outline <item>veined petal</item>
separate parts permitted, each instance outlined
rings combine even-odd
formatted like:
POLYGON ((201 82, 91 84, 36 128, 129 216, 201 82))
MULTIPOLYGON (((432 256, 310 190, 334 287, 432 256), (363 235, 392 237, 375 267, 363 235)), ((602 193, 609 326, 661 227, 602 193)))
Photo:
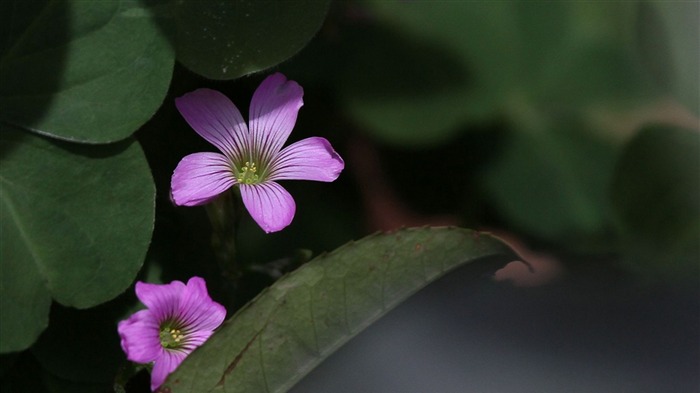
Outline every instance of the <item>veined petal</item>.
POLYGON ((200 330, 199 331, 191 332, 187 334, 186 341, 182 344, 182 348, 187 350, 192 351, 203 344, 205 342, 214 334, 213 330, 208 331, 200 330))
POLYGON ((176 106, 189 125, 201 136, 216 147, 223 153, 236 161, 240 161, 242 152, 248 137, 248 130, 245 122, 240 112, 230 99, 218 91, 201 88, 175 99, 176 106))
POLYGON ((185 284, 179 281, 173 281, 169 284, 151 284, 138 281, 135 286, 135 291, 138 298, 148 309, 153 316, 155 321, 159 324, 166 320, 176 316, 181 294, 185 288, 185 284))
POLYGON ((240 188, 242 199, 246 208, 252 217, 263 230, 268 233, 280 231, 291 223, 295 213, 295 203, 292 197, 285 189, 275 182, 266 182, 258 184, 240 184, 240 188))
POLYGON ((176 205, 194 206, 206 203, 213 199, 231 187, 236 181, 231 169, 229 160, 222 154, 208 152, 191 154, 183 158, 175 169, 171 180, 172 198, 176 205))
POLYGON ((135 313, 126 320, 119 322, 118 329, 121 341, 121 346, 130 361, 141 363, 148 363, 154 361, 161 355, 162 347, 159 337, 159 322, 149 310, 142 310, 135 313))
POLYGON ((174 371, 191 351, 187 351, 179 350, 175 351, 171 350, 163 350, 162 356, 158 359, 156 361, 151 372, 151 390, 154 391, 163 384, 168 375, 174 371))
POLYGON ((297 142, 283 149, 271 164, 270 175, 269 180, 311 180, 329 182, 336 180, 340 173, 344 168, 344 162, 340 156, 335 152, 330 144, 325 138, 317 137, 312 137, 297 142))
POLYGON ((224 321, 226 314, 225 308, 212 300, 207 291, 205 281, 199 277, 192 277, 188 282, 186 287, 183 291, 179 306, 177 319, 183 323, 187 330, 191 332, 204 331, 210 332, 217 328, 224 321))
POLYGON ((259 157, 251 157, 262 162, 267 162, 281 149, 295 125, 299 108, 303 105, 303 88, 294 81, 288 81, 286 77, 279 72, 266 78, 256 90, 251 101, 249 119, 250 132, 253 152, 259 157))

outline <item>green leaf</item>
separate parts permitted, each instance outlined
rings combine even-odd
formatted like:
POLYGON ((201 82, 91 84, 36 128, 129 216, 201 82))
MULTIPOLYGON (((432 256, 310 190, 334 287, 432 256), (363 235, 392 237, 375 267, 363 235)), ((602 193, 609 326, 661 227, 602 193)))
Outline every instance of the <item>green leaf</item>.
POLYGON ((1 2, 0 23, 9 26, 7 39, 0 48, 0 118, 19 127, 59 139, 88 143, 106 143, 126 138, 153 116, 167 93, 174 63, 174 53, 151 10, 143 7, 134 1, 49 1, 29 2, 14 0, 1 2))
POLYGON ((449 4, 426 2, 368 1, 367 10, 380 27, 360 32, 355 40, 359 46, 344 66, 339 92, 341 100, 350 116, 361 125, 362 130, 383 141, 405 146, 434 145, 445 141, 462 130, 463 125, 472 120, 484 120, 495 116, 502 86, 507 85, 504 79, 513 77, 517 56, 512 49, 511 26, 506 20, 510 12, 507 3, 499 2, 487 7, 478 2, 454 2, 449 4), (490 50, 491 46, 509 49, 496 51, 490 50))
POLYGON ((612 200, 628 262, 651 277, 661 277, 688 282, 693 286, 697 285, 700 252, 700 138, 698 131, 664 126, 651 126, 643 129, 630 141, 618 163, 612 185, 612 200))
POLYGON ((51 298, 65 305, 80 308, 90 307, 113 298, 130 285, 143 262, 153 228, 155 191, 149 168, 140 146, 132 140, 110 145, 89 147, 52 141, 3 126, 0 132, 1 149, 0 184, 0 213, 3 217, 0 229, 1 258, 0 295, 0 352, 17 351, 29 347, 46 326, 51 298))
POLYGON ((491 200, 503 217, 517 227, 539 237, 559 241, 570 241, 580 248, 585 242, 603 238, 610 224, 609 220, 610 210, 608 196, 609 183, 612 176, 617 148, 613 143, 596 133, 581 119, 573 115, 563 116, 553 121, 543 120, 549 118, 531 108, 524 107, 516 116, 517 132, 512 133, 507 141, 501 154, 485 171, 482 179, 491 200))
POLYGON ((416 37, 403 36, 392 30, 379 27, 365 27, 349 31, 351 44, 345 49, 351 53, 341 68, 338 88, 341 93, 342 103, 348 113, 360 123, 362 129, 385 142, 406 145, 433 145, 443 142, 461 130, 460 126, 471 116, 481 116, 489 111, 488 105, 482 105, 474 95, 471 77, 461 58, 437 42, 426 41, 416 37))
POLYGON ((458 133, 470 129, 469 124, 482 123, 496 119, 501 111, 522 100, 537 106, 543 104, 572 107, 621 101, 647 99, 651 90, 649 82, 627 48, 630 24, 625 23, 634 7, 618 2, 472 2, 413 2, 372 0, 364 2, 372 21, 386 30, 360 41, 361 48, 346 62, 343 83, 339 85, 339 95, 348 112, 363 130, 382 140, 402 145, 433 144, 447 140, 458 133))
POLYGON ((700 9, 695 2, 677 2, 655 1, 653 2, 641 2, 639 12, 637 16, 637 45, 642 62, 648 69, 662 88, 673 95, 692 112, 697 115, 700 110, 700 77, 698 71, 700 67, 700 26, 697 22, 700 18, 700 9))
POLYGON ((259 1, 184 0, 176 2, 177 46, 177 59, 191 70, 207 78, 223 80, 233 79, 272 67, 287 59, 302 49, 319 29, 324 20, 330 1, 326 0, 276 1, 259 1))
POLYGON ((161 389, 173 392, 285 392, 321 361, 355 335, 413 293, 457 266, 486 257, 493 257, 474 265, 477 276, 518 258, 504 243, 491 236, 470 230, 454 228, 402 229, 394 233, 374 235, 346 245, 329 254, 320 256, 275 283, 225 323, 204 346, 195 351, 168 379, 161 389))

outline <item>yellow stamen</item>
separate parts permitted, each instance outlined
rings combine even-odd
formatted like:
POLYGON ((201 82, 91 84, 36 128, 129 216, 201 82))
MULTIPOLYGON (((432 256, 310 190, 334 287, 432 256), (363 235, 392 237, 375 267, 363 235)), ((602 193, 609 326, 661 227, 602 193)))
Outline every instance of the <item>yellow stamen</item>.
POLYGON ((161 340, 161 345, 166 348, 173 348, 177 346, 182 341, 185 339, 185 335, 178 329, 170 328, 164 328, 161 332, 160 336, 161 340))
POLYGON ((249 184, 254 184, 258 182, 259 178, 257 174, 257 168, 254 162, 246 161, 244 166, 241 169, 237 177, 238 183, 249 184))

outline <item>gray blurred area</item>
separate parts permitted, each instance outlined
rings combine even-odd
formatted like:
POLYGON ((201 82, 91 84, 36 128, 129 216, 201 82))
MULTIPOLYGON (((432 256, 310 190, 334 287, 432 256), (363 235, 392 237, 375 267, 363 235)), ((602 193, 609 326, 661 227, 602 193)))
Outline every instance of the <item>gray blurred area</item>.
POLYGON ((460 269, 418 293, 349 342, 319 366, 292 389, 291 393, 467 393, 539 393, 558 392, 633 393, 700 392, 700 301, 696 291, 678 293, 662 288, 648 288, 635 283, 623 274, 607 272, 571 272, 558 282, 537 288, 516 288, 508 283, 498 283, 484 277, 475 282, 469 269, 460 269))

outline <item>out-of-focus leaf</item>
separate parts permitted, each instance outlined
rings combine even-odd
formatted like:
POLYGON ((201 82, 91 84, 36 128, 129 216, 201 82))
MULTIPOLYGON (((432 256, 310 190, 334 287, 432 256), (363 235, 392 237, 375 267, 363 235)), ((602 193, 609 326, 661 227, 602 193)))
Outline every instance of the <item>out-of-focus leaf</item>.
POLYGON ((661 86, 666 89, 679 99, 688 109, 697 115, 700 110, 700 77, 698 71, 700 67, 700 33, 700 8, 696 2, 678 2, 656 1, 654 2, 641 2, 637 20, 638 48, 645 63, 661 86))
POLYGON ((434 42, 425 42, 418 38, 408 38, 388 29, 374 28, 361 28, 353 30, 348 40, 354 44, 347 47, 351 54, 339 77, 339 89, 342 93, 343 104, 351 116, 357 120, 361 129, 369 131, 385 142, 399 142, 406 145, 436 144, 444 141, 460 130, 459 126, 472 116, 484 117, 481 113, 489 109, 479 106, 481 102, 470 89, 470 76, 460 57, 434 42), (405 110, 412 107, 417 110, 405 110))
POLYGON ((0 294, 0 352, 19 351, 31 345, 46 326, 51 297, 66 306, 85 308, 105 302, 123 291, 133 280, 143 262, 153 228, 155 191, 147 162, 139 145, 132 140, 113 145, 88 147, 52 141, 4 126, 0 132, 0 183, 0 212, 3 217, 0 230, 1 257, 0 294))
POLYGON ((494 20, 503 20, 508 13, 506 3, 496 3, 491 7, 472 2, 443 3, 384 1, 367 2, 369 13, 378 18, 386 28, 369 30, 372 35, 356 41, 361 45, 345 66, 344 77, 339 89, 340 96, 347 111, 360 125, 362 130, 386 142, 402 145, 436 144, 444 141, 459 131, 463 123, 492 117, 496 112, 502 86, 512 77, 517 58, 510 35, 512 28, 506 23, 490 24, 494 20), (501 49, 498 53, 488 49, 490 45, 496 45, 501 49), (475 62, 471 55, 476 53, 478 57, 475 62))
POLYGON ((177 26, 177 58, 189 69, 208 78, 224 80, 236 78, 272 67, 289 58, 303 48, 318 30, 324 20, 330 0, 277 1, 253 1, 245 0, 224 1, 218 0, 182 0, 175 3, 177 26))
POLYGON ((616 148, 613 144, 590 131, 582 121, 574 116, 566 116, 556 121, 540 123, 540 128, 520 128, 512 134, 498 160, 486 170, 483 178, 484 184, 499 212, 517 227, 530 233, 550 240, 591 239, 603 235, 610 224, 609 219, 608 187, 613 171, 616 148))
POLYGON ((11 0, 0 2, 0 22, 9 33, 0 46, 0 118, 19 127, 60 139, 89 143, 104 143, 120 140, 129 136, 153 115, 166 95, 173 69, 174 53, 151 11, 130 0, 112 1, 32 1, 11 0))
POLYGON ((653 276, 657 275, 677 280, 689 281, 696 286, 699 271, 700 241, 700 132, 664 126, 653 126, 642 129, 628 145, 618 163, 612 187, 612 201, 625 247, 628 252, 628 261, 653 276))
POLYGON ((236 314, 202 347, 189 356, 161 388, 173 392, 284 392, 337 348, 410 295, 450 270, 464 263, 474 262, 476 276, 495 269, 518 257, 503 243, 490 235, 457 228, 424 228, 401 230, 391 234, 374 235, 342 247, 331 253, 319 257, 279 280, 236 314), (493 258, 479 262, 484 256, 493 258))
POLYGON ((350 76, 338 91, 348 111, 364 130, 381 139, 403 145, 413 145, 439 142, 464 129, 466 124, 492 119, 501 111, 522 100, 532 105, 553 104, 560 108, 648 98, 652 87, 627 48, 630 24, 625 22, 634 10, 632 5, 615 3, 547 2, 411 2, 378 0, 365 2, 370 23, 385 24, 392 33, 390 41, 375 38, 361 42, 366 47, 345 66, 350 76))

